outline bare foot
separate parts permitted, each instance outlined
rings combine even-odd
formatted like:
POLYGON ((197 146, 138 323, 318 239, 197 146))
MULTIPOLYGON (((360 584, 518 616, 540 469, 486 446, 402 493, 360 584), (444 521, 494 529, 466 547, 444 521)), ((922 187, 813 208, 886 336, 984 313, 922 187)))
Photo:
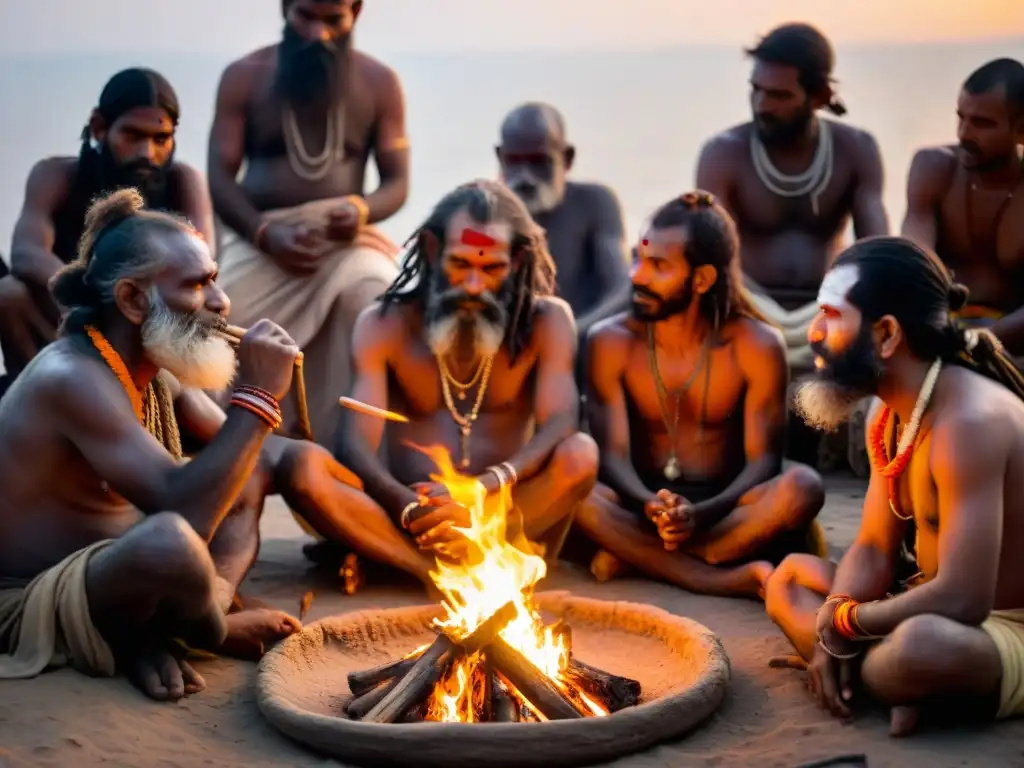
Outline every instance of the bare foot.
POLYGON ((915 706, 896 706, 891 708, 890 717, 890 735, 894 737, 900 737, 910 734, 916 727, 918 723, 920 712, 919 708, 915 706))
POLYGON ((206 685, 204 680, 186 661, 178 659, 166 650, 144 652, 135 658, 126 666, 126 673, 131 682, 150 698, 159 701, 176 701, 187 695, 198 693, 205 689, 206 685))
POLYGON ((754 594, 763 601, 765 598, 765 591, 767 583, 774 571, 774 567, 770 562, 764 561, 757 561, 747 564, 754 584, 754 594))
POLYGON ((590 571, 598 582, 606 582, 618 577, 628 575, 632 570, 631 566, 605 550, 600 550, 593 558, 590 564, 590 571))
POLYGON ((300 622, 286 612, 267 608, 254 608, 227 615, 228 635, 218 652, 246 660, 257 660, 275 643, 302 629, 300 622))

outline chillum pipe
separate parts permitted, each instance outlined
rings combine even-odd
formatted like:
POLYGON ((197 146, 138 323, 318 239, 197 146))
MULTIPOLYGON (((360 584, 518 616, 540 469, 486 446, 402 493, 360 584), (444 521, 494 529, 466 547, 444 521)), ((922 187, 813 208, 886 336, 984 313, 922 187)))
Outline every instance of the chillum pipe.
MULTIPOLYGON (((313 435, 309 415, 303 369, 304 354, 300 351, 295 361, 293 386, 296 396, 299 437, 308 441, 313 441, 313 435)), ((242 338, 246 333, 248 329, 226 324, 215 328, 219 336, 237 350, 242 338)))

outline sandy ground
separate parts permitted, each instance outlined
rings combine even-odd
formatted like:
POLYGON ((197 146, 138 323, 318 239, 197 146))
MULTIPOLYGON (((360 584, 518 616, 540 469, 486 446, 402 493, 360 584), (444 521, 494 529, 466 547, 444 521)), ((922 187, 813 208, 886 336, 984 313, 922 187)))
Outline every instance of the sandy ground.
MULTIPOLYGON (((754 602, 701 597, 647 581, 628 579, 605 585, 595 584, 581 571, 564 566, 543 585, 593 597, 648 602, 703 623, 721 636, 734 666, 731 693, 717 713, 690 737, 614 763, 623 766, 777 766, 789 768, 845 754, 866 754, 869 766, 1024 766, 1024 722, 1005 723, 981 729, 928 730, 906 740, 889 739, 884 712, 866 712, 851 724, 838 723, 816 709, 807 694, 801 673, 767 668, 767 657, 787 651, 787 643, 754 602)), ((191 768, 195 766, 309 766, 338 765, 280 737, 261 717, 254 701, 255 664, 211 660, 197 665, 209 684, 206 692, 173 705, 148 702, 123 679, 93 680, 71 671, 48 673, 34 680, 0 683, 0 766, 123 766, 133 768, 191 768)), ((263 525, 264 541, 260 558, 248 581, 248 591, 281 608, 295 610, 305 589, 319 590, 307 621, 352 610, 425 602, 422 593, 412 588, 371 586, 352 598, 344 596, 310 571, 300 552, 306 538, 276 498, 269 503, 263 525)), ((848 547, 857 527, 862 483, 839 479, 830 482, 829 500, 821 518, 835 547, 848 547)))

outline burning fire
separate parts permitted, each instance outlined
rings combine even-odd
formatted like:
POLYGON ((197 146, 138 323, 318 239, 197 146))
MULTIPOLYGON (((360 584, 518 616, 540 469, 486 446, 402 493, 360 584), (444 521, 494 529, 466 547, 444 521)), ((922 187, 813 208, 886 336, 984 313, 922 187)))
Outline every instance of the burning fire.
MULTIPOLYGON (((455 471, 449 452, 440 447, 421 449, 433 459, 439 472, 430 479, 446 486, 452 499, 470 512, 470 526, 455 530, 465 539, 467 554, 457 562, 439 559, 431 576, 444 597, 442 602, 443 616, 436 621, 436 627, 455 639, 467 637, 500 608, 511 602, 515 607, 515 616, 500 632, 500 637, 538 669, 583 710, 593 716, 606 716, 609 710, 569 682, 567 675, 571 650, 565 632, 557 625, 545 626, 534 600, 534 587, 547 571, 542 548, 530 542, 520 533, 512 543, 507 540, 507 517, 512 506, 509 488, 489 497, 480 481, 455 471)), ((490 671, 484 667, 480 653, 456 659, 445 676, 436 685, 428 703, 426 719, 449 722, 475 722, 490 694, 490 671)), ((545 720, 508 682, 503 680, 513 697, 538 720, 545 720)))

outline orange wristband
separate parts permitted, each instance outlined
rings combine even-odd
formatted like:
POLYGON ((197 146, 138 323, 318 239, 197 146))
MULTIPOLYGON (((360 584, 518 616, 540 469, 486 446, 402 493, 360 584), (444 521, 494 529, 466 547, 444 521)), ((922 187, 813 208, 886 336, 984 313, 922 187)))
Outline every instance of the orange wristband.
POLYGON ((349 195, 343 198, 357 209, 358 216, 357 220, 359 229, 365 227, 368 222, 369 212, 368 205, 362 197, 357 195, 349 195))

